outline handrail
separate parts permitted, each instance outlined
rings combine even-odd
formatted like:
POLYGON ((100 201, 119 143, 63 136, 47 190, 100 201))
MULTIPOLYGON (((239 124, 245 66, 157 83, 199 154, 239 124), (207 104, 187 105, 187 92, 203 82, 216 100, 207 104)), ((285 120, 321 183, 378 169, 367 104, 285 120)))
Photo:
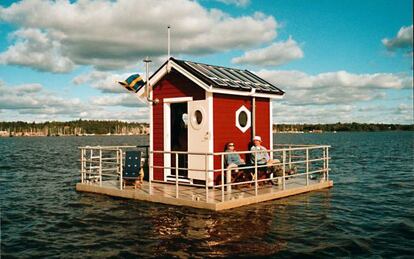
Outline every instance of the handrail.
POLYGON ((148 145, 138 145, 134 146, 130 145, 110 146, 101 146, 97 145, 99 146, 81 146, 77 148, 80 149, 105 149, 110 150, 124 148, 146 148, 150 146, 148 145))
MULTIPOLYGON (((289 183, 286 180, 297 177, 303 177, 304 184, 308 185, 313 184, 311 175, 316 174, 320 174, 324 177, 320 179, 328 182, 330 169, 329 166, 329 151, 330 145, 321 145, 279 144, 275 144, 273 149, 264 150, 242 151, 236 151, 231 154, 253 154, 264 153, 273 154, 274 163, 271 166, 275 168, 277 174, 268 175, 263 179, 259 179, 259 172, 263 172, 263 168, 268 168, 268 164, 258 164, 256 155, 253 161, 236 169, 241 170, 247 170, 252 173, 253 178, 244 180, 239 182, 232 182, 231 177, 223 175, 229 170, 225 165, 225 156, 229 152, 200 152, 170 151, 156 150, 152 151, 146 150, 148 156, 142 159, 153 159, 154 154, 168 154, 175 155, 175 166, 170 165, 166 166, 162 165, 149 163, 150 174, 149 178, 148 193, 152 194, 151 183, 154 180, 150 170, 159 169, 175 171, 175 177, 163 181, 174 182, 176 187, 174 198, 180 198, 180 186, 188 184, 180 181, 178 171, 187 171, 200 172, 200 178, 204 171, 204 183, 191 183, 192 186, 205 187, 205 201, 209 203, 209 188, 221 191, 221 201, 225 201, 227 194, 231 194, 232 186, 236 186, 245 184, 254 185, 254 195, 259 195, 259 184, 264 182, 277 180, 278 184, 282 184, 282 190, 286 189, 289 183), (204 156, 205 166, 201 168, 186 168, 179 165, 179 156, 187 155, 204 156), (217 169, 217 163, 212 163, 216 166, 211 167, 209 161, 217 161, 217 157, 220 161, 220 165, 217 169), (219 179, 222 183, 216 183, 219 179), (218 179, 217 175, 221 175, 218 179), (293 169, 294 174, 291 174, 293 169)), ((119 181, 119 189, 123 190, 123 163, 126 149, 135 148, 149 148, 145 145, 137 146, 123 145, 125 146, 85 146, 79 147, 81 154, 81 182, 95 184, 103 186, 104 178, 112 177, 119 181)))
MULTIPOLYGON (((314 149, 329 148, 332 146, 328 145, 308 145, 310 146, 300 147, 291 148, 269 149, 265 150, 243 151, 235 151, 231 153, 234 154, 253 154, 267 152, 267 153, 271 152, 276 153, 274 152, 293 151, 297 151, 307 149, 314 149)), ((225 155, 229 153, 227 152, 198 152, 176 151, 169 151, 157 150, 150 151, 150 153, 174 154, 178 154, 197 155, 208 155, 212 156, 221 155, 225 155)))

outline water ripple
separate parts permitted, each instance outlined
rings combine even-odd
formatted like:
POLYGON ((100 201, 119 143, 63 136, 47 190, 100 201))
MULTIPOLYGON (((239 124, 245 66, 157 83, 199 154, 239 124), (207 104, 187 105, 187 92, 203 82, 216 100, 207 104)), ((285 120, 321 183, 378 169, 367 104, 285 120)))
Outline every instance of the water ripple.
POLYGON ((414 134, 410 132, 391 132, 385 133, 293 134, 277 135, 275 139, 280 143, 311 143, 332 144, 331 178, 336 182, 333 188, 221 212, 212 212, 181 207, 177 207, 76 192, 73 187, 79 179, 78 166, 78 145, 133 145, 146 143, 147 137, 60 137, 38 138, 0 138, 1 253, 3 257, 17 258, 26 257, 78 258, 83 257, 172 257, 185 258, 254 256, 259 257, 297 258, 308 257, 386 257, 411 256, 414 249, 414 157, 414 134))

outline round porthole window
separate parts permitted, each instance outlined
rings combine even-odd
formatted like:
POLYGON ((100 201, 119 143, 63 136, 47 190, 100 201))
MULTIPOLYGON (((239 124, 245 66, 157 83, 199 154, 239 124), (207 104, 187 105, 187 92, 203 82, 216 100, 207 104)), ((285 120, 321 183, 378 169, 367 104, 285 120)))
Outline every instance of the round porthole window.
POLYGON ((201 129, 205 122, 206 118, 206 117, 204 109, 201 108, 197 108, 192 112, 190 120, 190 123, 193 128, 198 130, 201 129))
POLYGON ((249 110, 243 105, 236 111, 236 113, 235 120, 237 128, 244 133, 245 132, 250 128, 251 124, 251 114, 249 110))
POLYGON ((201 124, 203 119, 203 115, 201 111, 200 110, 196 110, 194 114, 195 122, 199 125, 201 124))
POLYGON ((245 111, 241 111, 239 114, 238 118, 239 122, 239 124, 241 127, 245 127, 247 125, 248 117, 247 113, 245 111))

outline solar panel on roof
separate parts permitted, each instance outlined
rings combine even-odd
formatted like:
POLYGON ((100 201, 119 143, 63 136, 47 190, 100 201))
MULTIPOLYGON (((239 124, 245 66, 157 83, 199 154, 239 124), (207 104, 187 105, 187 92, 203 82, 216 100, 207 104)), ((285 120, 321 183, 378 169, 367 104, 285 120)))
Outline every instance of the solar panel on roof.
POLYGON ((214 68, 210 66, 199 64, 198 65, 204 69, 209 71, 209 72, 215 76, 213 77, 223 81, 228 85, 226 86, 234 87, 238 88, 239 86, 233 84, 230 79, 226 77, 221 74, 214 68))
POLYGON ((247 75, 246 71, 240 71, 240 74, 245 77, 249 79, 251 81, 259 85, 262 84, 261 82, 256 79, 252 77, 248 74, 247 75))
POLYGON ((228 70, 228 69, 223 68, 219 68, 220 72, 222 73, 233 80, 234 81, 238 83, 243 85, 244 84, 250 84, 250 82, 248 82, 244 81, 239 78, 238 78, 230 73, 228 70))
POLYGON ((281 92, 278 88, 269 83, 247 70, 233 69, 224 67, 214 66, 186 61, 182 61, 197 72, 214 83, 218 87, 224 87, 243 90, 248 90, 254 88, 259 91, 268 92, 281 92))
POLYGON ((238 79, 230 76, 232 75, 230 74, 226 71, 220 71, 225 74, 231 78, 232 78, 232 82, 236 83, 240 87, 244 89, 251 89, 252 87, 252 85, 246 82, 242 81, 241 81, 238 79))
POLYGON ((208 75, 208 77, 213 78, 217 78, 216 76, 207 69, 202 66, 203 65, 197 64, 195 65, 199 71, 202 71, 208 75))
POLYGON ((210 66, 206 66, 208 69, 218 77, 223 80, 227 82, 228 82, 231 87, 242 88, 244 88, 245 87, 235 81, 231 78, 222 73, 221 71, 216 68, 210 66))
POLYGON ((251 86, 246 86, 251 83, 249 80, 243 80, 239 77, 235 77, 233 74, 235 73, 228 73, 232 70, 230 69, 225 69, 225 68, 209 66, 205 65, 205 67, 208 67, 210 71, 216 75, 217 77, 221 78, 226 81, 230 82, 233 84, 238 86, 243 89, 251 89, 251 86), (233 77, 231 76, 232 74, 233 76, 233 77))
POLYGON ((217 84, 223 86, 227 86, 227 83, 224 82, 216 77, 209 71, 205 69, 201 66, 199 64, 195 64, 190 62, 184 62, 187 64, 198 72, 202 74, 204 76, 215 82, 217 84))
POLYGON ((241 79, 239 80, 243 80, 242 81, 253 85, 255 86, 259 83, 256 83, 249 79, 245 77, 243 77, 243 75, 238 71, 233 70, 229 69, 228 72, 234 75, 236 77, 241 79))
POLYGON ((240 87, 244 89, 251 89, 252 86, 251 85, 249 82, 243 81, 238 78, 234 76, 223 68, 220 68, 220 72, 224 74, 230 78, 231 78, 232 82, 233 82, 239 85, 239 87, 240 87))
POLYGON ((203 75, 207 77, 214 77, 208 70, 204 70, 202 67, 197 64, 196 64, 189 62, 184 62, 194 69, 203 75))
POLYGON ((224 86, 229 86, 235 88, 243 87, 239 84, 235 84, 230 78, 224 76, 216 71, 215 68, 206 65, 200 64, 195 64, 190 62, 186 62, 186 64, 190 65, 191 67, 206 77, 213 81, 219 85, 224 86))
POLYGON ((224 81, 220 79, 214 78, 210 78, 211 80, 215 82, 219 85, 224 86, 228 86, 228 84, 224 81))

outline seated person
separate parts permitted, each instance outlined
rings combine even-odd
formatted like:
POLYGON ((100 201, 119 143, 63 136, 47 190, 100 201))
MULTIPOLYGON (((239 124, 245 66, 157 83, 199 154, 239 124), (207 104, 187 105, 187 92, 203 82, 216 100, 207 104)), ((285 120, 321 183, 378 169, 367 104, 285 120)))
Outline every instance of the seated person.
MULTIPOLYGON (((270 174, 276 171, 275 163, 276 164, 280 163, 280 161, 278 160, 274 160, 270 159, 269 154, 266 148, 260 144, 262 141, 260 136, 256 136, 252 139, 254 144, 251 148, 250 151, 263 151, 261 152, 253 153, 252 152, 250 161, 254 166, 256 157, 257 157, 257 165, 260 166, 267 165, 266 170, 269 169, 270 174)), ((258 168, 259 170, 262 168, 258 168)))
POLYGON ((240 156, 238 153, 234 153, 235 151, 235 146, 233 142, 230 142, 226 144, 226 148, 225 152, 227 152, 230 154, 226 154, 225 157, 225 161, 227 165, 235 164, 236 166, 243 165, 245 164, 245 162, 240 156))
POLYGON ((251 164, 255 164, 256 157, 257 155, 257 163, 258 165, 262 165, 267 164, 270 159, 269 155, 266 148, 263 146, 261 144, 262 141, 260 136, 255 136, 253 139, 253 144, 255 144, 251 147, 250 151, 264 151, 262 152, 252 153, 250 157, 251 158, 250 160, 251 164))
POLYGON ((245 162, 240 156, 238 153, 234 153, 235 151, 235 146, 233 142, 230 142, 226 144, 226 148, 225 152, 229 153, 224 155, 225 159, 225 164, 227 167, 227 182, 229 182, 232 180, 228 178, 231 177, 231 171, 234 169, 235 172, 238 173, 238 167, 245 164, 245 162))

